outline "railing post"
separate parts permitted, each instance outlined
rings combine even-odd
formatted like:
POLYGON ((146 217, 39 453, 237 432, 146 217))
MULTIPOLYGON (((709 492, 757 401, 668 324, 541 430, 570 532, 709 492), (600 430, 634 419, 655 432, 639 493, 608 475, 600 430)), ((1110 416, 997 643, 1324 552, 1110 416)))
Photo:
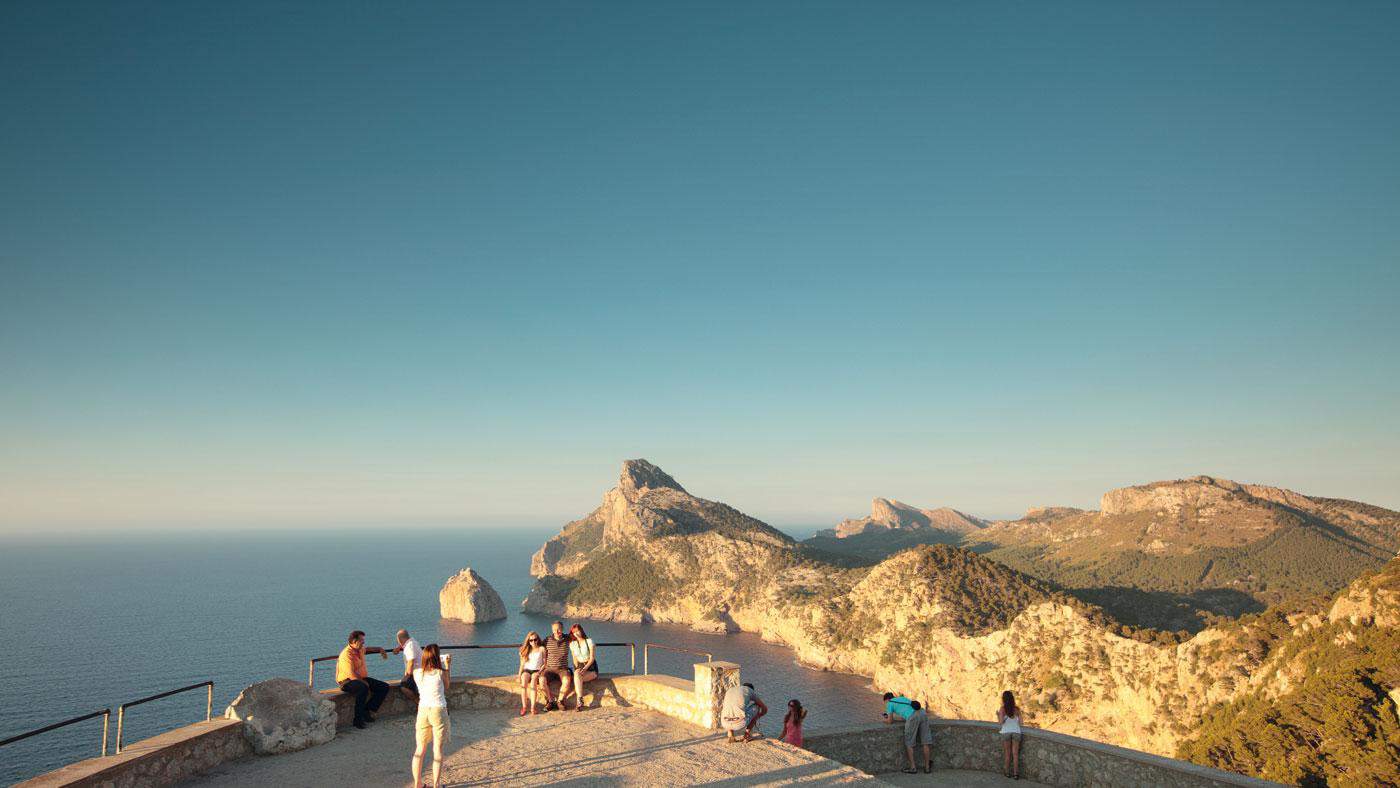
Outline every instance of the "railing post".
POLYGON ((649 675, 649 653, 650 643, 644 643, 644 675, 649 675))
POLYGON ((206 721, 210 721, 212 717, 213 682, 211 681, 208 685, 207 690, 208 688, 206 715, 206 721))
POLYGON ((101 749, 101 756, 104 757, 107 755, 108 743, 108 731, 110 716, 110 709, 104 711, 103 718, 103 725, 101 749))
POLYGON ((122 750, 123 736, 124 712, 125 706, 119 706, 117 732, 115 746, 115 754, 120 754, 122 750))
POLYGON ((631 674, 635 675, 635 643, 629 643, 630 649, 631 664, 630 668, 631 674))
POLYGON ((309 662, 308 673, 308 687, 314 689, 314 679, 315 659, 311 659, 309 662))

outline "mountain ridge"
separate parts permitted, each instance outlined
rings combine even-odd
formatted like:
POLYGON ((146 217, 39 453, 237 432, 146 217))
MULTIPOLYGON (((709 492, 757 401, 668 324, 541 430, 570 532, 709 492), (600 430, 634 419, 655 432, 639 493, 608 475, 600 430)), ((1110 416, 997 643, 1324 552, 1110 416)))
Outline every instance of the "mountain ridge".
MULTIPOLYGON (((681 624, 706 632, 747 631, 792 648, 798 661, 813 668, 869 675, 876 687, 919 697, 939 716, 984 718, 1003 689, 1013 688, 1037 726, 1166 755, 1184 752, 1199 761, 1257 774, 1274 767, 1239 756, 1216 738, 1201 743, 1199 724, 1206 719, 1219 732, 1236 709, 1245 714, 1298 684, 1292 656, 1303 652, 1324 663, 1334 654, 1385 671, 1395 656, 1354 655, 1347 643, 1374 643, 1367 630, 1385 630, 1400 617, 1400 600, 1387 583, 1374 588, 1358 579, 1330 604, 1314 601, 1308 619, 1276 609, 1203 628, 1193 635, 1132 627, 1048 582, 955 544, 918 545, 865 564, 837 565, 740 511, 668 486, 627 498, 618 484, 593 513, 569 524, 536 555, 537 582, 524 603, 527 610, 569 617, 681 624)), ((1307 767, 1325 774, 1347 768, 1359 755, 1341 751, 1307 767)), ((1361 699, 1352 708, 1368 720, 1383 712, 1361 699)))
POLYGON ((1362 570, 1379 568, 1400 550, 1400 513, 1355 501, 1307 495, 1283 488, 1202 475, 1117 488, 1103 494, 1099 511, 1064 507, 1032 507, 1021 520, 997 520, 959 537, 932 531, 865 531, 837 540, 830 531, 820 532, 804 544, 871 562, 918 543, 958 543, 1102 606, 1125 622, 1157 628, 1197 631, 1217 616, 1235 616, 1258 611, 1293 597, 1335 592, 1362 570))

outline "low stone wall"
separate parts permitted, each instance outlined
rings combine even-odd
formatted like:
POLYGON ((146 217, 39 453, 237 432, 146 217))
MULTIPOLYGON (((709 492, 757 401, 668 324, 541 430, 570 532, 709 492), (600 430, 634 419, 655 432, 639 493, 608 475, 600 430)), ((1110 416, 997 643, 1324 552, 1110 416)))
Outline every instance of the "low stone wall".
POLYGON ((61 786, 116 788, 167 785, 191 777, 227 761, 250 755, 253 749, 243 734, 243 723, 236 720, 217 719, 190 725, 137 742, 124 748, 120 754, 81 761, 18 784, 24 788, 57 788, 61 786))
MULTIPOLYGON (((1020 755, 1021 778, 1053 786, 1115 787, 1129 785, 1150 788, 1196 788, 1230 786, 1260 788, 1279 784, 1050 731, 1028 728, 1024 732, 1020 755)), ((905 764, 903 726, 878 723, 839 731, 814 733, 805 737, 804 749, 874 774, 899 771, 905 764)), ((933 768, 938 769, 961 769, 1000 773, 1003 767, 1003 749, 997 723, 961 720, 934 720, 933 768)))
MULTIPOLYGON (((244 734, 244 723, 234 719, 218 719, 187 726, 127 746, 121 754, 85 760, 18 784, 27 788, 57 788, 70 786, 120 788, 169 785, 194 776, 220 764, 253 754, 253 748, 244 734)), ((706 728, 713 715, 713 687, 723 686, 728 676, 737 682, 738 666, 731 663, 704 663, 696 665, 696 675, 703 676, 701 693, 696 692, 696 682, 664 675, 606 674, 584 686, 585 706, 640 706, 706 728)), ((516 676, 455 679, 448 693, 449 707, 456 709, 494 709, 519 707, 519 687, 516 676)), ((416 704, 400 691, 395 680, 377 715, 387 716, 416 714, 416 704)), ((333 688, 321 693, 336 705, 338 729, 350 725, 353 717, 353 697, 333 688)))
MULTIPOLYGON (((662 675, 605 674, 585 685, 583 695, 586 707, 617 706, 641 706, 704 728, 718 727, 716 710, 724 688, 738 681, 739 667, 733 663, 711 662, 694 665, 698 682, 662 675)), ((520 687, 516 676, 456 679, 448 690, 449 708, 477 709, 518 708, 520 687)), ((398 682, 390 682, 391 689, 377 715, 391 716, 416 713, 416 706, 398 687, 398 682)), ((336 704, 338 729, 352 724, 354 698, 335 688, 322 693, 336 704)), ((539 691, 537 701, 542 707, 545 695, 539 691)))

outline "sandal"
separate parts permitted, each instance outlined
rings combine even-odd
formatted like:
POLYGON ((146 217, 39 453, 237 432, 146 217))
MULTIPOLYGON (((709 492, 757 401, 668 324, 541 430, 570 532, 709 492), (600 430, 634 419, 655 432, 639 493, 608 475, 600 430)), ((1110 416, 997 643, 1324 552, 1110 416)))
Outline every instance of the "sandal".
POLYGON ((907 767, 902 770, 903 773, 910 774, 918 774, 918 770, 913 767, 907 767))

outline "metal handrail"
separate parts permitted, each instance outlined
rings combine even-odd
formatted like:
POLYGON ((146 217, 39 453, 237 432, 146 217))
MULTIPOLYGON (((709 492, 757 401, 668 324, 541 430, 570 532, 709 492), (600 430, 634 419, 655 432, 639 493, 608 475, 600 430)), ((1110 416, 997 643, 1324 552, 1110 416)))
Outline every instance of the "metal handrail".
MULTIPOLYGON (((468 645, 440 645, 438 649, 442 651, 453 650, 486 649, 519 649, 521 644, 470 644, 468 645)), ((636 661, 636 644, 632 642, 609 642, 595 644, 595 648, 614 647, 628 647, 630 652, 630 672, 635 675, 636 661)), ((337 660, 339 655, 311 658, 308 667, 308 687, 314 688, 315 665, 320 662, 337 660)))
POLYGON ((643 651, 644 661, 644 675, 649 675, 649 650, 652 648, 680 653, 686 653, 694 655, 706 657, 707 661, 713 661, 713 653, 653 643, 645 643, 643 651))
POLYGON ((8 738, 0 741, 0 746, 4 746, 75 723, 80 722, 99 716, 103 716, 103 728, 100 754, 105 757, 107 754, 110 708, 96 711, 8 738))
POLYGON ((212 719, 213 680, 208 680, 122 704, 118 711, 118 721, 115 753, 120 754, 123 748, 123 738, 124 714, 127 707, 134 706, 171 696, 183 692, 201 687, 208 687, 206 714, 206 721, 212 719))

